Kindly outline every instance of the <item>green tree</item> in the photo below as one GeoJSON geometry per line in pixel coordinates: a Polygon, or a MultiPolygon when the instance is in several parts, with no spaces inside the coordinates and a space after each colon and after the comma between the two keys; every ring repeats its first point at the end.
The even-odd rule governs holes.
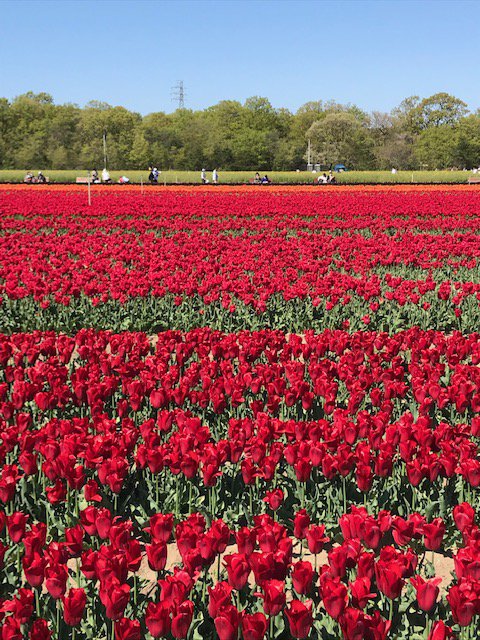
{"type": "Polygon", "coordinates": [[[315,159],[322,164],[331,164],[342,163],[352,169],[359,169],[368,168],[372,165],[373,155],[373,140],[367,128],[358,122],[355,116],[350,113],[341,112],[337,113],[330,113],[323,119],[314,123],[307,132],[307,138],[311,140],[312,148],[315,159]]]}
{"type": "Polygon", "coordinates": [[[14,166],[12,154],[13,148],[13,142],[12,138],[13,134],[13,128],[11,120],[12,119],[10,105],[9,101],[5,98],[0,98],[0,168],[11,168],[14,166]]]}
{"type": "Polygon", "coordinates": [[[205,152],[207,166],[215,166],[225,169],[229,169],[236,166],[235,152],[236,140],[240,133],[244,127],[244,108],[239,101],[225,100],[205,110],[205,115],[208,131],[205,152]]]}
{"type": "Polygon", "coordinates": [[[143,169],[150,165],[150,149],[142,127],[138,126],[135,133],[129,157],[132,168],[139,169],[143,169]]]}
{"type": "Polygon", "coordinates": [[[422,166],[429,169],[443,169],[453,166],[453,157],[456,140],[456,134],[449,125],[430,127],[422,131],[414,143],[415,155],[422,166]]]}
{"type": "Polygon", "coordinates": [[[149,148],[149,157],[148,164],[156,165],[158,168],[169,169],[174,168],[174,160],[177,149],[181,147],[181,140],[179,134],[174,128],[172,121],[172,117],[162,112],[155,112],[144,117],[143,122],[143,132],[149,148]]]}
{"type": "Polygon", "coordinates": [[[469,169],[480,166],[480,114],[476,113],[461,119],[457,127],[455,142],[452,151],[452,161],[455,166],[469,169]]]}
{"type": "Polygon", "coordinates": [[[48,123],[48,135],[47,146],[48,166],[55,169],[59,169],[78,168],[78,160],[80,148],[78,141],[78,128],[81,112],[77,105],[66,104],[57,106],[53,110],[48,123]]]}
{"type": "Polygon", "coordinates": [[[418,105],[412,109],[412,119],[414,130],[418,131],[422,131],[431,127],[453,126],[457,124],[461,118],[465,116],[468,112],[467,105],[461,100],[445,92],[441,92],[433,95],[420,101],[418,105]]]}

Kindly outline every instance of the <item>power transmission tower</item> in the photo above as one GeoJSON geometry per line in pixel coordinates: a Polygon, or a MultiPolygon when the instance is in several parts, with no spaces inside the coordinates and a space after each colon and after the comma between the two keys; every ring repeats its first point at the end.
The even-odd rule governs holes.
{"type": "Polygon", "coordinates": [[[179,81],[175,87],[172,87],[172,100],[177,102],[178,106],[178,109],[185,109],[185,93],[183,81],[179,81]]]}

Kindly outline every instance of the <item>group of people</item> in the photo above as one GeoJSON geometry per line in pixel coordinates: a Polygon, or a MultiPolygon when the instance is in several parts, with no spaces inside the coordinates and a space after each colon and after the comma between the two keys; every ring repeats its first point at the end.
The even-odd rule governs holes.
{"type": "Polygon", "coordinates": [[[24,183],[29,184],[45,184],[47,181],[47,179],[42,172],[43,171],[38,171],[38,174],[36,178],[33,173],[30,171],[25,175],[24,179],[24,183]]]}
{"type": "MultiPolygon", "coordinates": [[[[207,184],[210,182],[207,178],[207,176],[205,168],[204,167],[201,171],[201,180],[202,184],[207,184]]],[[[219,178],[217,169],[215,168],[212,172],[212,184],[218,184],[218,182],[219,178]]]]}
{"type": "Polygon", "coordinates": [[[334,176],[332,171],[330,170],[328,174],[324,173],[316,179],[317,184],[336,184],[337,181],[335,176],[334,176]]]}
{"type": "Polygon", "coordinates": [[[149,172],[149,176],[148,179],[151,184],[158,184],[158,181],[160,172],[157,167],[149,166],[148,168],[149,172]]]}
{"type": "Polygon", "coordinates": [[[269,178],[267,174],[265,174],[262,178],[258,172],[256,172],[256,173],[253,180],[253,184],[271,184],[271,180],[269,178]]]}
{"type": "MultiPolygon", "coordinates": [[[[113,184],[109,171],[105,168],[103,168],[101,176],[101,180],[100,178],[97,169],[94,169],[91,173],[90,179],[92,184],[113,184]]],[[[129,178],[125,176],[121,176],[118,181],[119,184],[126,184],[130,182],[129,178]]]]}

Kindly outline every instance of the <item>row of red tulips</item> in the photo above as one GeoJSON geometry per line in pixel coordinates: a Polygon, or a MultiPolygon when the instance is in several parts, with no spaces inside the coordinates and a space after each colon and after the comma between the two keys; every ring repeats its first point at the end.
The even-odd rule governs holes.
{"type": "Polygon", "coordinates": [[[168,332],[149,339],[143,334],[114,334],[83,331],[73,338],[54,334],[17,334],[0,337],[0,359],[4,381],[0,383],[0,499],[12,509],[28,508],[44,517],[46,506],[64,503],[68,492],[84,490],[85,496],[99,484],[104,497],[124,509],[134,509],[137,500],[157,509],[166,504],[178,515],[196,510],[198,500],[203,501],[212,515],[238,501],[252,514],[258,511],[266,491],[280,484],[289,497],[279,516],[287,518],[289,509],[307,506],[327,522],[345,510],[347,502],[367,503],[378,510],[396,503],[405,514],[418,507],[428,508],[431,515],[445,515],[452,501],[478,501],[475,490],[480,485],[478,375],[480,339],[476,334],[447,336],[413,329],[396,335],[334,332],[286,336],[278,332],[222,334],[200,329],[188,334],[168,332]]]}
{"type": "Polygon", "coordinates": [[[131,520],[113,516],[108,509],[89,506],[82,511],[76,525],[59,530],[34,521],[26,514],[18,511],[7,516],[0,513],[0,565],[5,592],[0,604],[1,640],[28,638],[39,640],[50,638],[87,637],[101,624],[107,635],[122,640],[140,639],[147,630],[152,638],[218,638],[222,640],[277,638],[323,638],[339,632],[345,640],[405,638],[422,628],[429,640],[444,640],[457,637],[451,627],[471,638],[480,612],[480,533],[472,506],[465,502],[453,509],[453,520],[463,539],[458,549],[449,550],[442,518],[429,523],[418,512],[405,519],[384,511],[373,517],[362,507],[342,516],[332,538],[326,535],[325,526],[314,524],[305,510],[297,511],[290,530],[267,514],[255,516],[253,525],[232,530],[221,518],[208,524],[199,512],[175,523],[173,514],[154,514],[141,532],[135,528],[131,520]],[[448,575],[435,576],[435,563],[442,553],[453,555],[453,579],[448,575]]]}
{"type": "Polygon", "coordinates": [[[353,323],[353,328],[420,324],[424,328],[473,330],[479,317],[480,286],[475,280],[479,252],[477,239],[479,194],[473,191],[409,193],[376,192],[360,194],[204,193],[183,191],[142,198],[141,194],[99,195],[87,213],[81,194],[58,191],[0,193],[2,232],[0,239],[0,290],[3,330],[49,328],[68,331],[85,326],[121,329],[188,328],[202,324],[224,328],[253,328],[260,326],[300,330],[353,323]]]}

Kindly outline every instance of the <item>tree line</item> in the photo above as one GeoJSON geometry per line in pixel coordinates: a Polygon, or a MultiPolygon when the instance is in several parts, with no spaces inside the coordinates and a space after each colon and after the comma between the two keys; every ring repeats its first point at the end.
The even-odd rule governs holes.
{"type": "Polygon", "coordinates": [[[151,163],[162,169],[192,170],[204,167],[228,170],[293,170],[305,168],[309,140],[311,161],[323,165],[342,163],[351,169],[419,169],[472,168],[480,165],[480,109],[472,113],[463,101],[446,93],[438,93],[427,98],[409,97],[389,113],[377,112],[367,113],[354,105],[319,100],[306,103],[294,113],[284,108],[274,108],[267,98],[255,96],[242,103],[232,100],[225,100],[203,110],[178,109],[172,113],[156,112],[145,116],[122,107],[96,101],[89,102],[82,108],[74,104],[55,104],[50,94],[29,92],[10,100],[0,97],[0,169],[46,168],[51,169],[100,168],[103,164],[103,136],[106,132],[109,169],[143,169],[151,163]]]}

